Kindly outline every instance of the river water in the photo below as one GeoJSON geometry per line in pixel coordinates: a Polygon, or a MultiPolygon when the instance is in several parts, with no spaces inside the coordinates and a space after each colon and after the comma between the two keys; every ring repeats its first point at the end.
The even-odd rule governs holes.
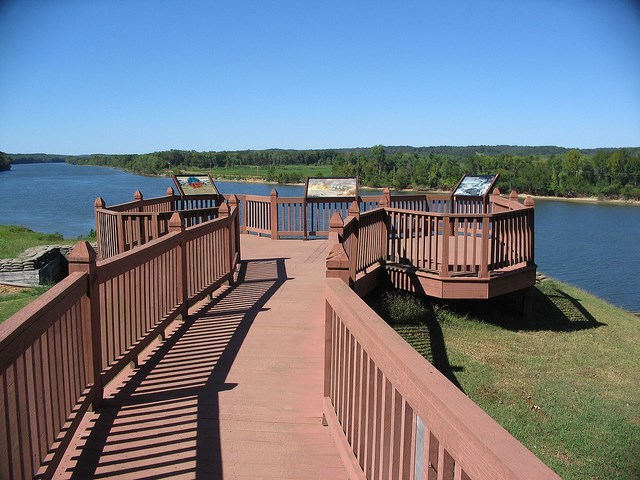
{"type": "MultiPolygon", "coordinates": [[[[584,203],[549,200],[536,200],[535,247],[536,262],[541,272],[584,289],[614,304],[632,311],[640,311],[640,206],[630,205],[584,203]]],[[[172,182],[169,178],[140,176],[104,167],[80,166],[57,163],[44,164],[13,165],[9,172],[0,172],[0,224],[23,225],[33,230],[52,233],[57,232],[69,238],[85,235],[94,227],[93,204],[97,196],[103,197],[108,206],[133,200],[133,191],[140,190],[148,198],[164,195],[172,182]]],[[[299,186],[275,185],[241,182],[215,182],[222,194],[236,193],[268,195],[275,186],[281,196],[301,196],[303,188],[299,186]]]]}

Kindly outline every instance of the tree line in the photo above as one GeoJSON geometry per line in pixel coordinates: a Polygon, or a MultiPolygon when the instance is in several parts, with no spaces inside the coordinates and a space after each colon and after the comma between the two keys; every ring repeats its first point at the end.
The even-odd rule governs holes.
{"type": "Polygon", "coordinates": [[[10,169],[11,167],[11,158],[5,153],[0,151],[0,171],[5,171],[10,169]]]}
{"type": "Polygon", "coordinates": [[[609,148],[581,150],[550,146],[531,147],[521,146],[416,147],[379,145],[367,148],[310,150],[284,150],[280,149],[206,152],[171,150],[145,154],[113,155],[101,154],[65,157],[50,155],[11,155],[12,160],[57,161],[63,159],[73,164],[111,166],[141,174],[155,175],[196,169],[218,171],[225,168],[251,165],[263,167],[261,177],[267,180],[291,183],[304,181],[303,174],[288,170],[286,174],[277,168],[283,165],[330,165],[334,176],[359,176],[362,185],[376,187],[388,186],[397,189],[437,189],[450,190],[464,174],[500,174],[499,186],[504,191],[516,190],[521,193],[564,197],[593,196],[611,198],[640,199],[640,148],[609,148]]]}

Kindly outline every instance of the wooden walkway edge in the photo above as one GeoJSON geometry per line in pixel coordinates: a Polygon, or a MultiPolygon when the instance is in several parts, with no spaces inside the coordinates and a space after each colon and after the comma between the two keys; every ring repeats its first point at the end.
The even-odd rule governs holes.
{"type": "Polygon", "coordinates": [[[59,478],[292,478],[327,479],[348,477],[328,428],[322,426],[325,259],[329,248],[328,242],[295,240],[276,242],[248,235],[242,235],[243,262],[239,281],[176,328],[166,341],[159,343],[144,362],[107,390],[108,397],[99,411],[87,413],[55,476],[59,478]]]}

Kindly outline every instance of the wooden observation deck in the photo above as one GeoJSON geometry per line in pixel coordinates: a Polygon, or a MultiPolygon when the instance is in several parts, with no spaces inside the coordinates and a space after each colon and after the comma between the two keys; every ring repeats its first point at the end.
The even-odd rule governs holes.
{"type": "Polygon", "coordinates": [[[387,275],[441,275],[449,283],[466,276],[488,284],[497,276],[534,268],[527,241],[515,231],[527,227],[533,206],[509,207],[500,216],[499,203],[518,203],[515,198],[495,200],[492,214],[433,214],[433,206],[440,200],[384,197],[375,201],[302,204],[273,195],[264,201],[250,196],[208,199],[205,205],[176,205],[176,198],[144,200],[140,194],[132,204],[109,209],[97,201],[99,258],[87,243],[79,242],[70,257],[70,276],[0,326],[0,478],[254,478],[491,479],[558,478],[552,472],[401,339],[358,297],[387,275]],[[328,239],[272,241],[260,235],[313,237],[324,232],[328,239]],[[417,247],[431,236],[440,238],[430,257],[417,247]],[[402,212],[400,201],[431,207],[402,212]],[[313,225],[303,221],[313,208],[313,225]]]}

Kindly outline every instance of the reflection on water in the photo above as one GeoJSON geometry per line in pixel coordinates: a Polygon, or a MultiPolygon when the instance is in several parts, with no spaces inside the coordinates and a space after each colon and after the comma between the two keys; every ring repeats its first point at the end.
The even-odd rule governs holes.
{"type": "MultiPolygon", "coordinates": [[[[542,272],[585,289],[613,303],[634,311],[640,311],[640,257],[637,244],[640,240],[640,206],[597,204],[539,200],[536,203],[536,262],[542,272]]],[[[0,224],[18,224],[41,232],[57,232],[71,238],[88,233],[94,227],[93,204],[96,197],[101,196],[110,205],[133,200],[133,191],[140,190],[148,198],[164,195],[168,187],[172,186],[172,179],[160,177],[145,177],[103,167],[75,166],[64,164],[42,164],[38,165],[12,165],[12,170],[0,173],[0,224]]],[[[215,182],[222,194],[237,193],[267,195],[276,187],[280,196],[302,196],[304,187],[241,182],[215,182]]]]}

